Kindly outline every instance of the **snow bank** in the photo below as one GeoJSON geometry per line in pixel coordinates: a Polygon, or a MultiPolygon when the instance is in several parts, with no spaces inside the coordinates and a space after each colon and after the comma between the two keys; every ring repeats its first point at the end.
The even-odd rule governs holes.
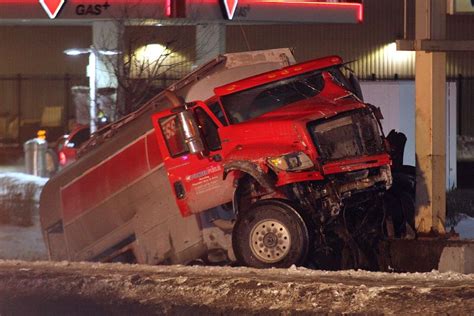
{"type": "Polygon", "coordinates": [[[20,173],[0,173],[0,224],[9,224],[23,226],[33,226],[33,216],[38,213],[38,206],[40,193],[44,185],[48,179],[20,173]]]}
{"type": "Polygon", "coordinates": [[[442,273],[437,272],[400,274],[349,270],[333,272],[312,270],[295,267],[287,269],[255,269],[238,267],[168,266],[59,262],[0,261],[0,314],[26,315],[42,313],[48,315],[78,314],[183,315],[335,315],[435,315],[442,314],[471,315],[474,308],[473,292],[474,288],[474,274],[442,273]]]}
{"type": "Polygon", "coordinates": [[[20,192],[28,187],[32,187],[34,191],[34,196],[35,200],[39,201],[39,196],[42,188],[48,180],[48,178],[43,178],[23,173],[13,172],[8,172],[4,173],[0,173],[0,197],[6,194],[12,190],[16,192],[20,192]]]}
{"type": "Polygon", "coordinates": [[[474,137],[471,136],[461,135],[457,137],[457,159],[460,161],[474,161],[474,137]]]}
{"type": "Polygon", "coordinates": [[[47,259],[47,255],[40,228],[38,211],[39,199],[42,188],[48,179],[25,174],[24,173],[0,173],[0,259],[42,260],[47,259]]]}
{"type": "Polygon", "coordinates": [[[465,214],[459,214],[456,219],[460,221],[454,226],[454,230],[458,233],[459,233],[461,239],[474,239],[474,218],[469,216],[465,214]]]}

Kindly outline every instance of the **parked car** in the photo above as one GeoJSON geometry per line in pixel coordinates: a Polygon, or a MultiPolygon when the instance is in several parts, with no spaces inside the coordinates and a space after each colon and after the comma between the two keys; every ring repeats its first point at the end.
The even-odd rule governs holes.
{"type": "Polygon", "coordinates": [[[82,125],[78,125],[75,129],[72,130],[70,134],[62,136],[58,142],[56,147],[56,151],[58,156],[59,168],[65,167],[70,164],[76,160],[77,151],[82,144],[90,138],[90,130],[89,126],[82,125]]]}

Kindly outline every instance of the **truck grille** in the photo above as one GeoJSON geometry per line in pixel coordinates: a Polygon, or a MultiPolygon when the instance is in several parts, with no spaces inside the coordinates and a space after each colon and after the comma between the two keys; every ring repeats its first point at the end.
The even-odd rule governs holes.
{"type": "Polygon", "coordinates": [[[344,113],[333,118],[311,122],[308,126],[310,132],[323,160],[335,160],[354,157],[378,154],[384,152],[384,147],[377,122],[370,110],[364,109],[344,113]]]}

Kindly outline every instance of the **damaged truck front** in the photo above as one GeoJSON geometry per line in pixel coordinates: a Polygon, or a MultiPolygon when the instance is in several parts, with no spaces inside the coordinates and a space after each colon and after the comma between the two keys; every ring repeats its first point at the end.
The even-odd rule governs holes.
{"type": "MultiPolygon", "coordinates": [[[[292,65],[290,54],[284,54],[282,60],[289,66],[245,77],[240,80],[208,81],[206,86],[215,92],[206,98],[196,98],[190,89],[174,89],[174,93],[166,92],[154,99],[153,104],[122,123],[118,132],[111,128],[91,140],[88,146],[103,142],[99,148],[88,153],[52,180],[46,187],[41,199],[42,224],[51,259],[89,260],[126,260],[152,264],[161,263],[186,263],[204,257],[208,260],[217,249],[229,259],[251,267],[286,267],[303,264],[319,267],[340,268],[354,267],[377,268],[377,244],[383,238],[386,221],[390,216],[383,204],[383,196],[392,183],[390,160],[379,121],[380,115],[376,108],[362,102],[357,82],[353,76],[345,77],[343,61],[338,57],[332,56],[292,65]],[[145,125],[150,116],[154,130],[149,130],[145,125]],[[94,164],[81,166],[81,161],[94,160],[94,164]]],[[[194,88],[200,85],[199,80],[193,82],[194,88]]]]}

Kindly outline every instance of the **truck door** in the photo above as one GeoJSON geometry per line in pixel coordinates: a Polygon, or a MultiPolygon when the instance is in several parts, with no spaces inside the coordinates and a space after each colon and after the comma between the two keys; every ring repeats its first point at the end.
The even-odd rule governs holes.
{"type": "Polygon", "coordinates": [[[222,127],[222,123],[209,111],[204,103],[198,101],[198,105],[193,108],[193,112],[199,127],[200,133],[206,148],[205,152],[201,154],[190,154],[185,141],[183,130],[177,115],[170,110],[156,114],[152,118],[160,149],[162,153],[169,180],[182,215],[185,216],[203,211],[231,201],[233,196],[234,189],[232,179],[223,180],[222,151],[221,143],[218,131],[222,127]]]}

